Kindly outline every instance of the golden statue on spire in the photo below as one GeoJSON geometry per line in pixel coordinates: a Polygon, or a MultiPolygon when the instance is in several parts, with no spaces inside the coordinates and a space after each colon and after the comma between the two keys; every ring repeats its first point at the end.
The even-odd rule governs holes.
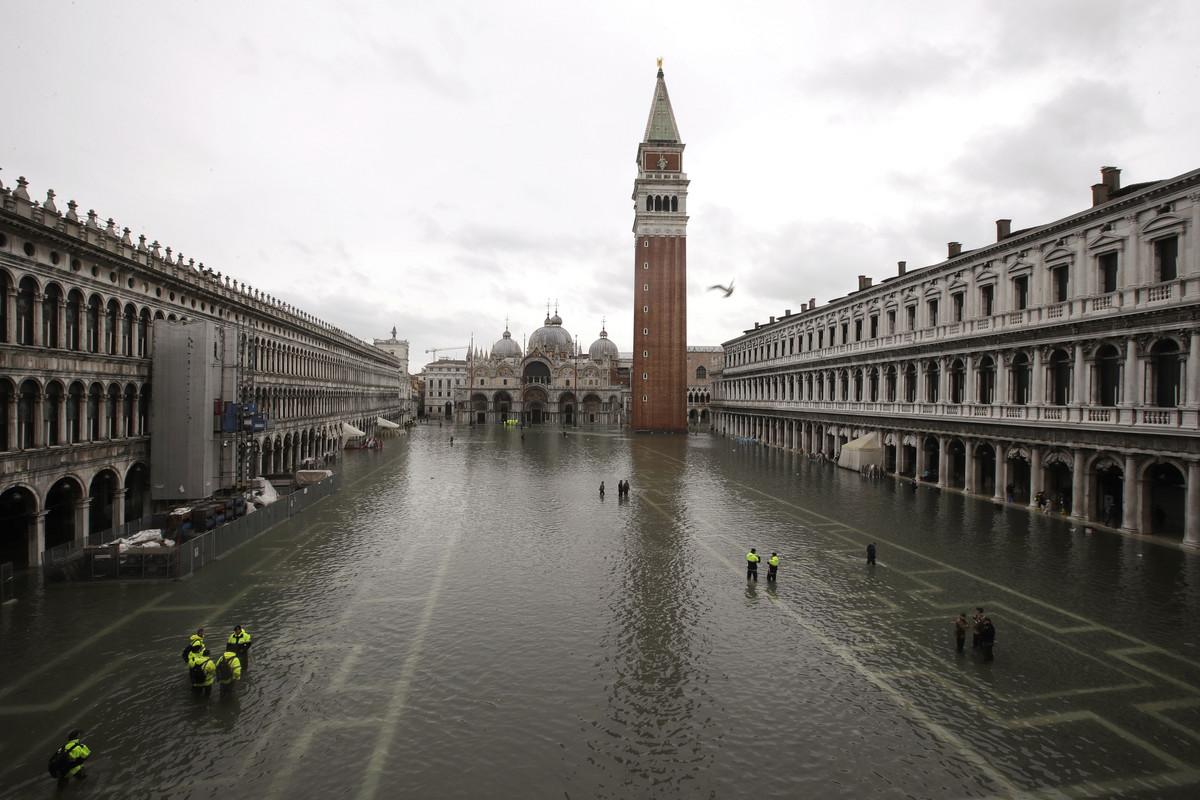
{"type": "Polygon", "coordinates": [[[663,63],[663,58],[659,56],[656,60],[657,62],[657,68],[662,71],[663,63]]]}

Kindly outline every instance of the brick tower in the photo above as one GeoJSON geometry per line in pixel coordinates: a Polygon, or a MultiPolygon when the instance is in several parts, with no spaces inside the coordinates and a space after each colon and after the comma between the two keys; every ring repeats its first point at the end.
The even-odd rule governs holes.
{"type": "Polygon", "coordinates": [[[634,186],[635,275],[633,365],[631,372],[632,422],[633,431],[686,432],[686,342],[687,326],[686,303],[686,200],[689,181],[682,169],[683,147],[665,83],[660,58],[654,95],[643,139],[637,150],[638,173],[634,186]]]}

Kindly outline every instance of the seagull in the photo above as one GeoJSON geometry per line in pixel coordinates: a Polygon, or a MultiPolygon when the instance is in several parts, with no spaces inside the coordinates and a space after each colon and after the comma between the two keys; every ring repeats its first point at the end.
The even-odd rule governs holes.
{"type": "Polygon", "coordinates": [[[732,279],[727,287],[719,284],[708,287],[708,291],[717,290],[721,291],[725,294],[723,296],[727,298],[734,292],[734,282],[732,279]]]}

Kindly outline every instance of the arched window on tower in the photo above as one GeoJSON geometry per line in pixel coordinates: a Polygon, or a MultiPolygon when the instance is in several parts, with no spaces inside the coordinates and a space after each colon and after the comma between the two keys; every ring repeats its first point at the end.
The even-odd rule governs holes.
{"type": "Polygon", "coordinates": [[[678,211],[678,196],[671,196],[671,211],[674,212],[678,211]]]}
{"type": "Polygon", "coordinates": [[[653,211],[653,205],[654,203],[653,196],[647,195],[646,200],[646,211],[653,211]]]}
{"type": "Polygon", "coordinates": [[[662,196],[655,196],[654,203],[654,211],[662,211],[662,196]]]}

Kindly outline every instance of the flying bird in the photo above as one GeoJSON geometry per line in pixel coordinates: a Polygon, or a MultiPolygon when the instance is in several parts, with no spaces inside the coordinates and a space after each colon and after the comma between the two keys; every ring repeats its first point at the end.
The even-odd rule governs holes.
{"type": "Polygon", "coordinates": [[[708,291],[717,290],[724,292],[723,297],[728,297],[734,292],[734,282],[732,279],[727,287],[719,284],[708,287],[708,291]]]}

